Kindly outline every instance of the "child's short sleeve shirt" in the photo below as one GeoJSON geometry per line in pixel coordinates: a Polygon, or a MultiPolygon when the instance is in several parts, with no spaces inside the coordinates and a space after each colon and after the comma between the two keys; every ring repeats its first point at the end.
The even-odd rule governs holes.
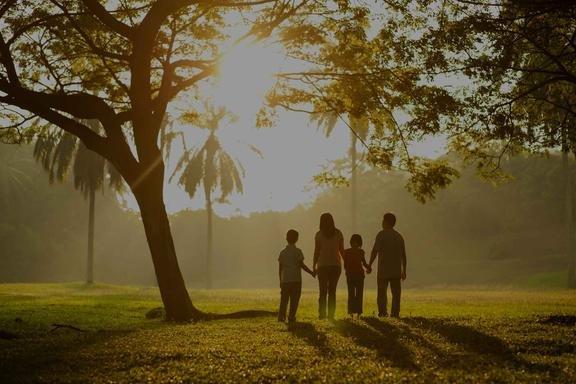
{"type": "Polygon", "coordinates": [[[281,279],[281,283],[294,282],[302,282],[301,271],[301,265],[304,259],[303,253],[300,249],[293,245],[289,244],[286,248],[281,251],[278,259],[281,266],[282,267],[280,279],[281,279]]]}

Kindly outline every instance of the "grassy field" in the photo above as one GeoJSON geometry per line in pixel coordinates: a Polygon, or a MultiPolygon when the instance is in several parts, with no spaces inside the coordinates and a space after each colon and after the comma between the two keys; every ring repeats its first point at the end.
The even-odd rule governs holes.
{"type": "MultiPolygon", "coordinates": [[[[405,290],[401,319],[375,319],[375,292],[368,291],[365,298],[365,318],[358,320],[345,319],[346,292],[340,290],[336,322],[316,320],[316,292],[304,291],[297,323],[292,327],[277,322],[274,317],[210,321],[191,324],[174,324],[144,318],[147,311],[159,306],[158,292],[153,288],[96,285],[90,288],[79,284],[49,285],[0,285],[0,383],[40,382],[53,383],[137,383],[344,382],[487,382],[547,382],[576,383],[576,326],[544,322],[550,314],[576,315],[576,292],[563,290],[547,291],[477,289],[443,290],[405,290]],[[57,328],[51,324],[65,324],[81,329],[57,328]]],[[[276,310],[278,290],[225,291],[192,291],[192,299],[202,310],[221,313],[245,309],[276,310]]]]}

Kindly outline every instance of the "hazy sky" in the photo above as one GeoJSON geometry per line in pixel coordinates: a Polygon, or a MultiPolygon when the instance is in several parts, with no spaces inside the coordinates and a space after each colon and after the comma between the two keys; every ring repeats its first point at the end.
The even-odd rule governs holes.
{"type": "MultiPolygon", "coordinates": [[[[244,194],[230,196],[228,204],[214,204],[216,213],[224,217],[240,214],[244,215],[254,212],[271,210],[284,211],[312,201],[321,190],[312,181],[313,176],[330,166],[330,161],[346,157],[350,140],[350,130],[341,121],[328,139],[313,123],[309,123],[309,115],[279,110],[277,125],[271,128],[255,128],[255,117],[266,91],[272,87],[274,80],[274,73],[293,69],[296,64],[288,62],[276,48],[248,45],[243,45],[230,52],[221,64],[221,73],[218,84],[206,85],[202,92],[203,96],[211,95],[217,104],[224,105],[238,117],[238,121],[220,127],[217,132],[222,145],[242,163],[246,171],[244,182],[244,194]],[[262,158],[249,149],[249,144],[258,148],[262,153],[262,158]]],[[[205,203],[201,189],[192,200],[175,182],[166,187],[166,205],[169,212],[176,212],[183,209],[202,209],[205,203]]],[[[435,157],[444,151],[444,141],[440,138],[434,138],[422,143],[415,143],[411,148],[414,154],[435,157]]],[[[190,126],[183,126],[189,146],[201,145],[207,136],[207,132],[190,126]]],[[[175,104],[173,113],[177,114],[183,110],[197,108],[198,101],[182,100],[175,104]]],[[[170,176],[175,162],[181,155],[181,149],[177,144],[173,149],[168,171],[170,176]]],[[[135,209],[135,201],[128,196],[128,205],[135,209]]]]}
{"type": "MultiPolygon", "coordinates": [[[[217,104],[224,105],[238,117],[238,122],[221,126],[217,132],[222,145],[242,163],[246,171],[244,182],[244,194],[230,196],[228,204],[215,204],[214,209],[219,216],[244,215],[254,212],[271,210],[280,211],[290,210],[298,205],[311,202],[321,190],[312,181],[313,176],[323,171],[334,160],[346,157],[350,140],[350,130],[341,121],[327,139],[314,123],[310,123],[308,115],[302,113],[279,111],[277,125],[271,128],[255,128],[255,117],[266,91],[273,86],[275,72],[293,70],[297,63],[288,62],[277,48],[248,45],[242,45],[229,53],[221,64],[221,73],[218,84],[208,84],[202,91],[203,96],[211,95],[217,104]],[[248,144],[255,145],[262,153],[262,158],[249,149],[248,144]]],[[[184,209],[202,209],[205,205],[202,189],[192,199],[174,182],[166,188],[166,207],[172,213],[184,209]]],[[[437,138],[412,145],[413,154],[435,157],[443,153],[443,139],[437,138]]],[[[181,129],[186,132],[188,145],[201,145],[207,136],[207,132],[187,125],[181,129]]],[[[187,107],[187,100],[180,100],[174,107],[173,113],[197,107],[199,101],[193,100],[187,107]]],[[[168,173],[172,173],[173,165],[181,155],[181,149],[178,145],[173,147],[168,173]]],[[[136,205],[132,198],[128,198],[128,205],[134,209],[136,205]]]]}
{"type": "MultiPolygon", "coordinates": [[[[238,122],[220,127],[218,134],[220,142],[245,166],[244,195],[231,195],[228,204],[214,204],[217,215],[224,216],[270,210],[289,210],[300,204],[310,203],[321,190],[313,184],[312,177],[330,166],[331,161],[346,157],[351,133],[346,125],[340,122],[329,139],[310,121],[308,115],[291,112],[279,111],[277,124],[274,128],[255,129],[255,116],[261,104],[264,95],[274,84],[274,72],[303,70],[302,63],[288,61],[277,46],[250,45],[246,43],[228,51],[221,63],[219,84],[205,84],[201,90],[202,97],[211,96],[219,104],[224,105],[238,117],[238,122]],[[264,154],[262,159],[249,149],[248,144],[256,146],[264,154]]],[[[166,187],[166,206],[171,213],[184,209],[202,209],[204,205],[203,193],[197,193],[193,200],[174,183],[166,187]]],[[[443,152],[443,140],[439,138],[411,146],[415,155],[436,156],[443,152]]],[[[181,127],[186,133],[188,145],[202,145],[208,133],[193,127],[181,127]]],[[[178,100],[170,112],[173,116],[197,108],[199,101],[191,98],[178,100]]],[[[176,145],[172,153],[166,179],[171,175],[175,161],[182,155],[182,149],[176,145]]],[[[125,199],[130,208],[137,209],[136,203],[130,193],[125,199]]],[[[243,33],[239,28],[238,35],[243,33]]]]}
{"type": "MultiPolygon", "coordinates": [[[[278,125],[272,128],[257,129],[240,121],[234,126],[223,127],[219,132],[223,143],[245,167],[244,195],[231,195],[229,204],[215,204],[217,215],[224,216],[270,210],[289,210],[301,203],[311,202],[321,190],[312,183],[312,177],[322,171],[324,166],[329,166],[330,161],[345,157],[349,146],[349,130],[344,124],[338,124],[330,138],[326,138],[306,116],[289,112],[284,112],[279,115],[278,125]],[[264,154],[262,159],[247,147],[247,142],[254,145],[264,154]]],[[[185,208],[200,209],[204,206],[203,194],[199,193],[192,201],[177,185],[169,185],[166,190],[166,204],[169,211],[174,212],[185,208]]],[[[412,145],[413,153],[425,156],[436,156],[442,153],[443,140],[436,139],[412,145]]],[[[200,143],[206,137],[206,133],[194,128],[195,135],[200,143]]],[[[179,156],[174,152],[174,159],[179,156]]]]}

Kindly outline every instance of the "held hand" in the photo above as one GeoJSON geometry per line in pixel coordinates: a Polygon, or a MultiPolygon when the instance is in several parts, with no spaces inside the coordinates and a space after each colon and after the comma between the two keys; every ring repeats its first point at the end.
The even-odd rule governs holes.
{"type": "Polygon", "coordinates": [[[367,266],[366,269],[366,273],[369,274],[372,272],[372,268],[369,266],[367,266]]]}
{"type": "Polygon", "coordinates": [[[402,272],[401,277],[401,278],[403,282],[406,278],[406,272],[402,272]]]}

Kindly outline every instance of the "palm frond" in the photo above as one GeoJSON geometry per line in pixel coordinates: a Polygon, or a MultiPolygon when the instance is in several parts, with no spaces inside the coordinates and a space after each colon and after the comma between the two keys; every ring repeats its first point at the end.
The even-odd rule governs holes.
{"type": "Polygon", "coordinates": [[[204,161],[204,178],[203,182],[206,188],[212,191],[216,186],[218,174],[218,166],[216,162],[217,153],[222,150],[219,142],[214,134],[211,134],[207,140],[204,146],[204,150],[206,154],[204,161]]]}
{"type": "Polygon", "coordinates": [[[231,164],[227,155],[225,152],[220,152],[218,161],[219,175],[219,182],[221,194],[219,200],[220,202],[224,202],[227,197],[233,192],[234,188],[234,179],[231,168],[235,164],[231,164]]]}
{"type": "Polygon", "coordinates": [[[242,181],[245,176],[245,169],[243,165],[237,160],[232,159],[232,157],[227,153],[225,153],[227,160],[231,165],[230,169],[231,169],[233,177],[234,177],[234,181],[236,192],[242,194],[243,192],[243,183],[242,181]]]}
{"type": "Polygon", "coordinates": [[[119,191],[120,192],[124,190],[124,184],[122,175],[121,175],[113,164],[107,161],[106,162],[106,172],[108,176],[108,186],[115,191],[119,191]]]}
{"type": "Polygon", "coordinates": [[[35,160],[39,162],[46,171],[50,172],[51,161],[52,157],[52,153],[57,144],[58,136],[52,133],[47,133],[44,135],[38,136],[35,143],[33,153],[35,160]]]}
{"type": "Polygon", "coordinates": [[[74,184],[76,188],[84,193],[84,197],[86,198],[89,192],[93,190],[95,191],[102,188],[105,174],[105,160],[98,154],[87,148],[83,142],[80,142],[75,156],[73,169],[74,173],[74,184]]]}
{"type": "Polygon", "coordinates": [[[181,176],[182,171],[184,168],[189,162],[193,154],[191,151],[185,150],[184,151],[181,157],[178,161],[172,174],[170,175],[169,182],[172,182],[175,177],[180,174],[181,176]]]}
{"type": "Polygon", "coordinates": [[[324,133],[326,137],[329,137],[332,133],[338,121],[339,117],[338,113],[331,111],[327,112],[320,112],[312,114],[311,119],[312,122],[316,123],[318,129],[321,129],[324,133]]]}
{"type": "Polygon", "coordinates": [[[368,136],[370,124],[370,121],[367,116],[356,117],[350,114],[349,115],[349,119],[350,127],[354,130],[355,134],[363,140],[365,140],[368,136]]]}
{"type": "Polygon", "coordinates": [[[190,161],[184,161],[183,163],[185,165],[181,174],[178,182],[184,189],[191,198],[193,198],[195,194],[197,189],[201,183],[203,179],[204,175],[204,151],[200,150],[190,157],[190,161]]]}
{"type": "MultiPolygon", "coordinates": [[[[124,183],[122,177],[114,167],[98,154],[88,149],[77,137],[65,132],[56,131],[52,127],[47,126],[44,134],[37,138],[34,148],[34,157],[48,173],[50,183],[55,180],[63,181],[72,167],[74,177],[74,184],[87,198],[88,191],[102,189],[106,176],[109,180],[109,186],[120,191],[124,183]]],[[[77,120],[98,134],[104,132],[99,120],[89,119],[91,120],[77,120]]]]}
{"type": "Polygon", "coordinates": [[[77,137],[65,132],[64,132],[58,141],[54,150],[51,165],[50,163],[49,175],[51,183],[55,179],[59,181],[63,181],[65,176],[72,164],[74,154],[77,150],[77,137]]]}

